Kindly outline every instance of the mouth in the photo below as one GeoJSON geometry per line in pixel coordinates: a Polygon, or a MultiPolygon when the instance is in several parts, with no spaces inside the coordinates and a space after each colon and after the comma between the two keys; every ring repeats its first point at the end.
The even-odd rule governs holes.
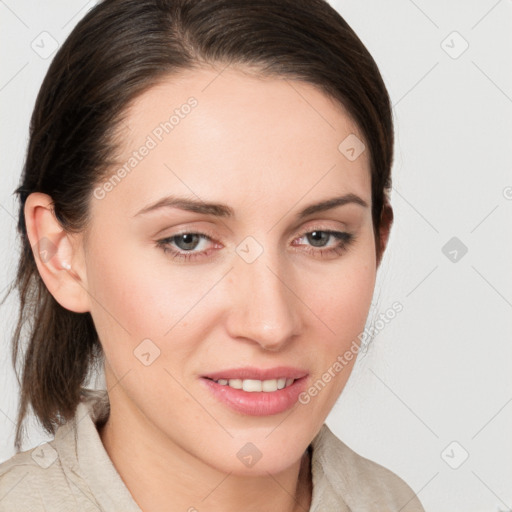
{"type": "Polygon", "coordinates": [[[278,367],[270,369],[244,368],[226,370],[202,376],[201,380],[209,391],[220,403],[241,414],[253,416],[264,416],[281,413],[291,408],[297,403],[300,393],[306,388],[308,372],[300,369],[287,367],[278,367]]]}

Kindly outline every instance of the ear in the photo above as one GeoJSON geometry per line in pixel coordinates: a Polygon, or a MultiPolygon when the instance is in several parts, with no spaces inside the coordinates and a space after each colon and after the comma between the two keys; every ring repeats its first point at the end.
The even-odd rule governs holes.
{"type": "Polygon", "coordinates": [[[27,197],[24,209],[25,222],[28,238],[33,251],[36,264],[41,277],[49,291],[58,303],[68,310],[79,313],[90,311],[89,299],[81,241],[82,237],[71,234],[65,231],[55,216],[52,198],[46,194],[34,192],[27,197]]]}
{"type": "Polygon", "coordinates": [[[377,268],[379,267],[382,260],[383,255],[388,243],[390,232],[394,217],[393,210],[390,204],[386,197],[381,213],[379,233],[379,242],[377,264],[377,268]]]}

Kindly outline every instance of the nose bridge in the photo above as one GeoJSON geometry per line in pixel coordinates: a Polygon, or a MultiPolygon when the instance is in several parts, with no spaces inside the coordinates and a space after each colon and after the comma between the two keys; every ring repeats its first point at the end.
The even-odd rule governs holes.
{"type": "Polygon", "coordinates": [[[265,247],[254,239],[249,237],[237,246],[234,266],[233,285],[235,298],[230,327],[233,336],[251,339],[268,349],[276,350],[286,343],[289,338],[296,333],[299,326],[299,313],[298,308],[300,303],[293,293],[293,284],[290,280],[291,273],[287,272],[286,257],[277,246],[265,247]]]}

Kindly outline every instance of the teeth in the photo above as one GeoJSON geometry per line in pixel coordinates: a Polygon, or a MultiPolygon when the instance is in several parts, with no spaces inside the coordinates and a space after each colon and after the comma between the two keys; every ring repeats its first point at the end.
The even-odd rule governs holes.
{"type": "Polygon", "coordinates": [[[243,381],[240,379],[231,379],[225,384],[229,384],[229,386],[235,389],[242,389],[243,387],[243,381]]]}
{"type": "Polygon", "coordinates": [[[247,379],[243,380],[243,385],[242,389],[245,391],[252,392],[261,392],[262,390],[262,381],[256,380],[247,379]]]}
{"type": "Polygon", "coordinates": [[[280,378],[276,379],[264,380],[264,381],[252,379],[221,379],[214,381],[221,385],[227,385],[235,389],[242,389],[247,392],[274,392],[289,386],[295,381],[291,378],[280,378]]]}
{"type": "Polygon", "coordinates": [[[276,391],[278,390],[277,381],[277,380],[273,379],[275,380],[268,380],[262,381],[262,391],[267,392],[271,392],[276,391]]]}

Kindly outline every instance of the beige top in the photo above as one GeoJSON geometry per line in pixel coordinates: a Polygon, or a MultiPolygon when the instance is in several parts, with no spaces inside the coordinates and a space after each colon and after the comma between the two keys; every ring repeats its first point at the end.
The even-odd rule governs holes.
{"type": "MultiPolygon", "coordinates": [[[[29,450],[18,453],[0,465],[0,512],[68,512],[72,511],[93,512],[141,512],[114,466],[101,441],[96,427],[96,423],[105,421],[109,413],[108,394],[104,391],[87,390],[87,397],[78,405],[74,419],[57,428],[54,440],[29,450]]],[[[325,423],[312,442],[311,468],[313,488],[310,512],[373,512],[377,511],[424,512],[423,507],[410,487],[394,473],[380,465],[357,454],[334,435],[325,423]]]]}

